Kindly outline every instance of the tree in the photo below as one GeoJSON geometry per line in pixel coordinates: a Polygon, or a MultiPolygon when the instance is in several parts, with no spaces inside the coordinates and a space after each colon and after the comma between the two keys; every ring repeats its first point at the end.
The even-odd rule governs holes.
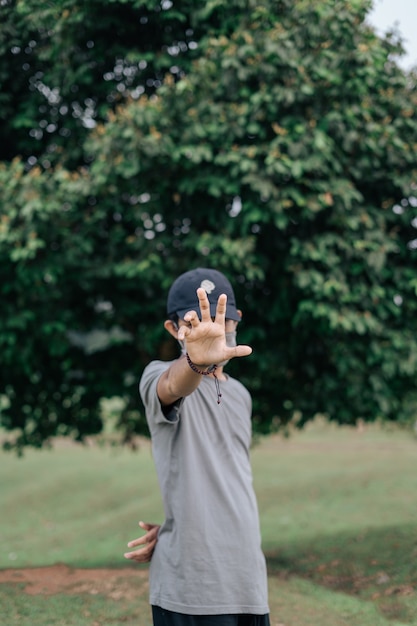
{"type": "Polygon", "coordinates": [[[153,94],[168,73],[175,78],[183,76],[199,53],[198,43],[209,31],[226,32],[234,21],[232,10],[220,7],[208,15],[191,0],[182,0],[178,8],[169,0],[92,0],[87,3],[76,0],[63,0],[39,4],[36,0],[3,0],[1,8],[2,26],[0,34],[0,71],[1,101],[0,160],[9,160],[18,154],[33,163],[39,160],[45,169],[58,160],[74,168],[82,159],[82,144],[90,129],[107,118],[108,111],[129,98],[137,99],[142,93],[153,94]]]}
{"type": "Polygon", "coordinates": [[[97,402],[102,396],[123,395],[127,404],[122,416],[128,430],[145,431],[144,419],[137,412],[137,380],[144,365],[157,352],[165,359],[176,349],[161,332],[166,289],[177,274],[193,266],[207,265],[221,269],[235,282],[238,299],[245,313],[239,337],[254,346],[253,357],[231,364],[231,373],[238,373],[253,391],[256,429],[265,433],[294,418],[302,424],[320,412],[341,423],[354,423],[358,418],[409,421],[416,411],[415,377],[417,368],[415,245],[415,188],[417,132],[415,75],[404,73],[394,61],[402,46],[394,39],[380,40],[364,20],[370,4],[361,0],[256,2],[237,0],[229,4],[210,2],[200,13],[199,50],[179,76],[167,71],[156,91],[125,100],[88,134],[81,160],[90,165],[69,172],[67,162],[48,171],[26,171],[20,162],[2,168],[2,205],[16,207],[2,222],[1,272],[9,309],[3,311],[0,341],[10,343],[5,381],[8,407],[2,413],[7,428],[21,428],[21,443],[39,443],[55,432],[91,433],[101,428],[97,402]],[[99,350],[93,351],[91,333],[100,329],[106,333],[99,350]],[[14,348],[30,335],[31,341],[24,358],[14,348]],[[22,313],[13,324],[14,303],[20,299],[22,313]]]}

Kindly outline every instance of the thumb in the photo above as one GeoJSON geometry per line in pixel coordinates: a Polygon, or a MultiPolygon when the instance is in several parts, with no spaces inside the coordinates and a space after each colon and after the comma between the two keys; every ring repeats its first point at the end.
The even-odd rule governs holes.
{"type": "Polygon", "coordinates": [[[237,345],[237,346],[229,348],[229,358],[249,356],[252,352],[252,348],[250,346],[246,345],[237,345]]]}

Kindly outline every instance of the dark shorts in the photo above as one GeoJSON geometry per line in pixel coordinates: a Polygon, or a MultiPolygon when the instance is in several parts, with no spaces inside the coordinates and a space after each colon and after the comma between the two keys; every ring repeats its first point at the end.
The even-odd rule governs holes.
{"type": "Polygon", "coordinates": [[[169,611],[156,606],[152,606],[153,622],[155,626],[270,626],[269,615],[232,614],[220,615],[190,615],[169,611]]]}

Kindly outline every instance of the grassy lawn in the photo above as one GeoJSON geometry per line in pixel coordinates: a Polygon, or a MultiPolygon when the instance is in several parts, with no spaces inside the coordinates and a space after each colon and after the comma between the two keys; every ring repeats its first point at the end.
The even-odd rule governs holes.
{"type": "MultiPolygon", "coordinates": [[[[417,440],[410,433],[373,427],[363,431],[333,427],[320,422],[286,439],[277,436],[263,440],[252,451],[255,485],[259,503],[264,546],[268,561],[272,626],[384,626],[417,625],[417,440]]],[[[126,543],[142,532],[137,529],[137,520],[161,521],[162,508],[149,444],[145,442],[138,452],[98,446],[82,447],[60,442],[50,451],[28,451],[21,460],[10,454],[1,453],[1,510],[0,569],[46,566],[62,563],[74,568],[116,568],[131,590],[121,597],[107,593],[103,586],[63,593],[29,595],[20,582],[0,584],[1,622],[8,626],[56,625],[70,626],[121,624],[147,626],[151,624],[147,598],[147,586],[129,578],[133,565],[122,558],[126,543]]]]}

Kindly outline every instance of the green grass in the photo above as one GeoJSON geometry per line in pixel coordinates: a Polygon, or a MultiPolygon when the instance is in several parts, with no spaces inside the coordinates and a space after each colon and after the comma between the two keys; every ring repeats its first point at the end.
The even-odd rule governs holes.
{"type": "Polygon", "coordinates": [[[1,453],[2,532],[0,542],[0,568],[47,565],[61,562],[78,567],[119,566],[124,564],[123,553],[129,540],[139,535],[137,523],[142,517],[159,520],[163,517],[158,487],[149,446],[145,444],[138,453],[114,448],[72,446],[59,445],[56,449],[44,451],[28,451],[21,460],[8,453],[1,453]]]}
{"type": "MultiPolygon", "coordinates": [[[[417,440],[408,432],[371,427],[362,432],[353,429],[332,427],[319,422],[287,439],[274,437],[261,441],[251,452],[260,511],[264,547],[268,560],[272,626],[382,626],[417,625],[417,440]]],[[[1,452],[1,502],[0,568],[36,566],[63,563],[75,567],[115,567],[127,572],[133,565],[123,559],[126,542],[142,533],[137,528],[138,519],[157,521],[162,520],[162,508],[149,444],[144,443],[138,453],[113,448],[61,445],[50,451],[28,451],[22,459],[1,452]]],[[[13,626],[132,624],[146,626],[151,622],[145,589],[138,589],[137,597],[122,601],[86,593],[28,596],[18,584],[2,584],[0,590],[3,624],[13,626]]]]}
{"type": "MultiPolygon", "coordinates": [[[[361,606],[370,610],[370,604],[391,623],[417,624],[417,440],[408,433],[371,428],[362,433],[355,430],[337,428],[318,424],[288,441],[266,440],[253,460],[264,538],[264,548],[267,553],[270,576],[287,574],[339,594],[332,596],[336,606],[341,592],[361,601],[361,606]]],[[[377,624],[375,617],[366,621],[363,613],[360,621],[356,618],[354,624],[377,624]]]]}
{"type": "Polygon", "coordinates": [[[110,626],[121,624],[125,626],[152,626],[152,621],[146,597],[140,597],[134,601],[113,601],[102,595],[80,594],[76,595],[60,594],[49,596],[27,596],[21,587],[10,585],[0,585],[0,594],[2,611],[0,623],[5,626],[97,626],[105,625],[110,626]]]}
{"type": "MultiPolygon", "coordinates": [[[[25,594],[22,586],[12,585],[0,585],[0,596],[2,609],[1,624],[7,626],[97,626],[104,625],[151,626],[152,622],[146,596],[142,593],[134,600],[114,601],[103,595],[79,594],[75,595],[61,594],[50,596],[34,596],[25,594]]],[[[271,626],[403,626],[400,622],[389,620],[383,617],[374,605],[343,594],[328,591],[308,582],[296,578],[286,581],[271,578],[269,586],[271,601],[271,626]]]]}

